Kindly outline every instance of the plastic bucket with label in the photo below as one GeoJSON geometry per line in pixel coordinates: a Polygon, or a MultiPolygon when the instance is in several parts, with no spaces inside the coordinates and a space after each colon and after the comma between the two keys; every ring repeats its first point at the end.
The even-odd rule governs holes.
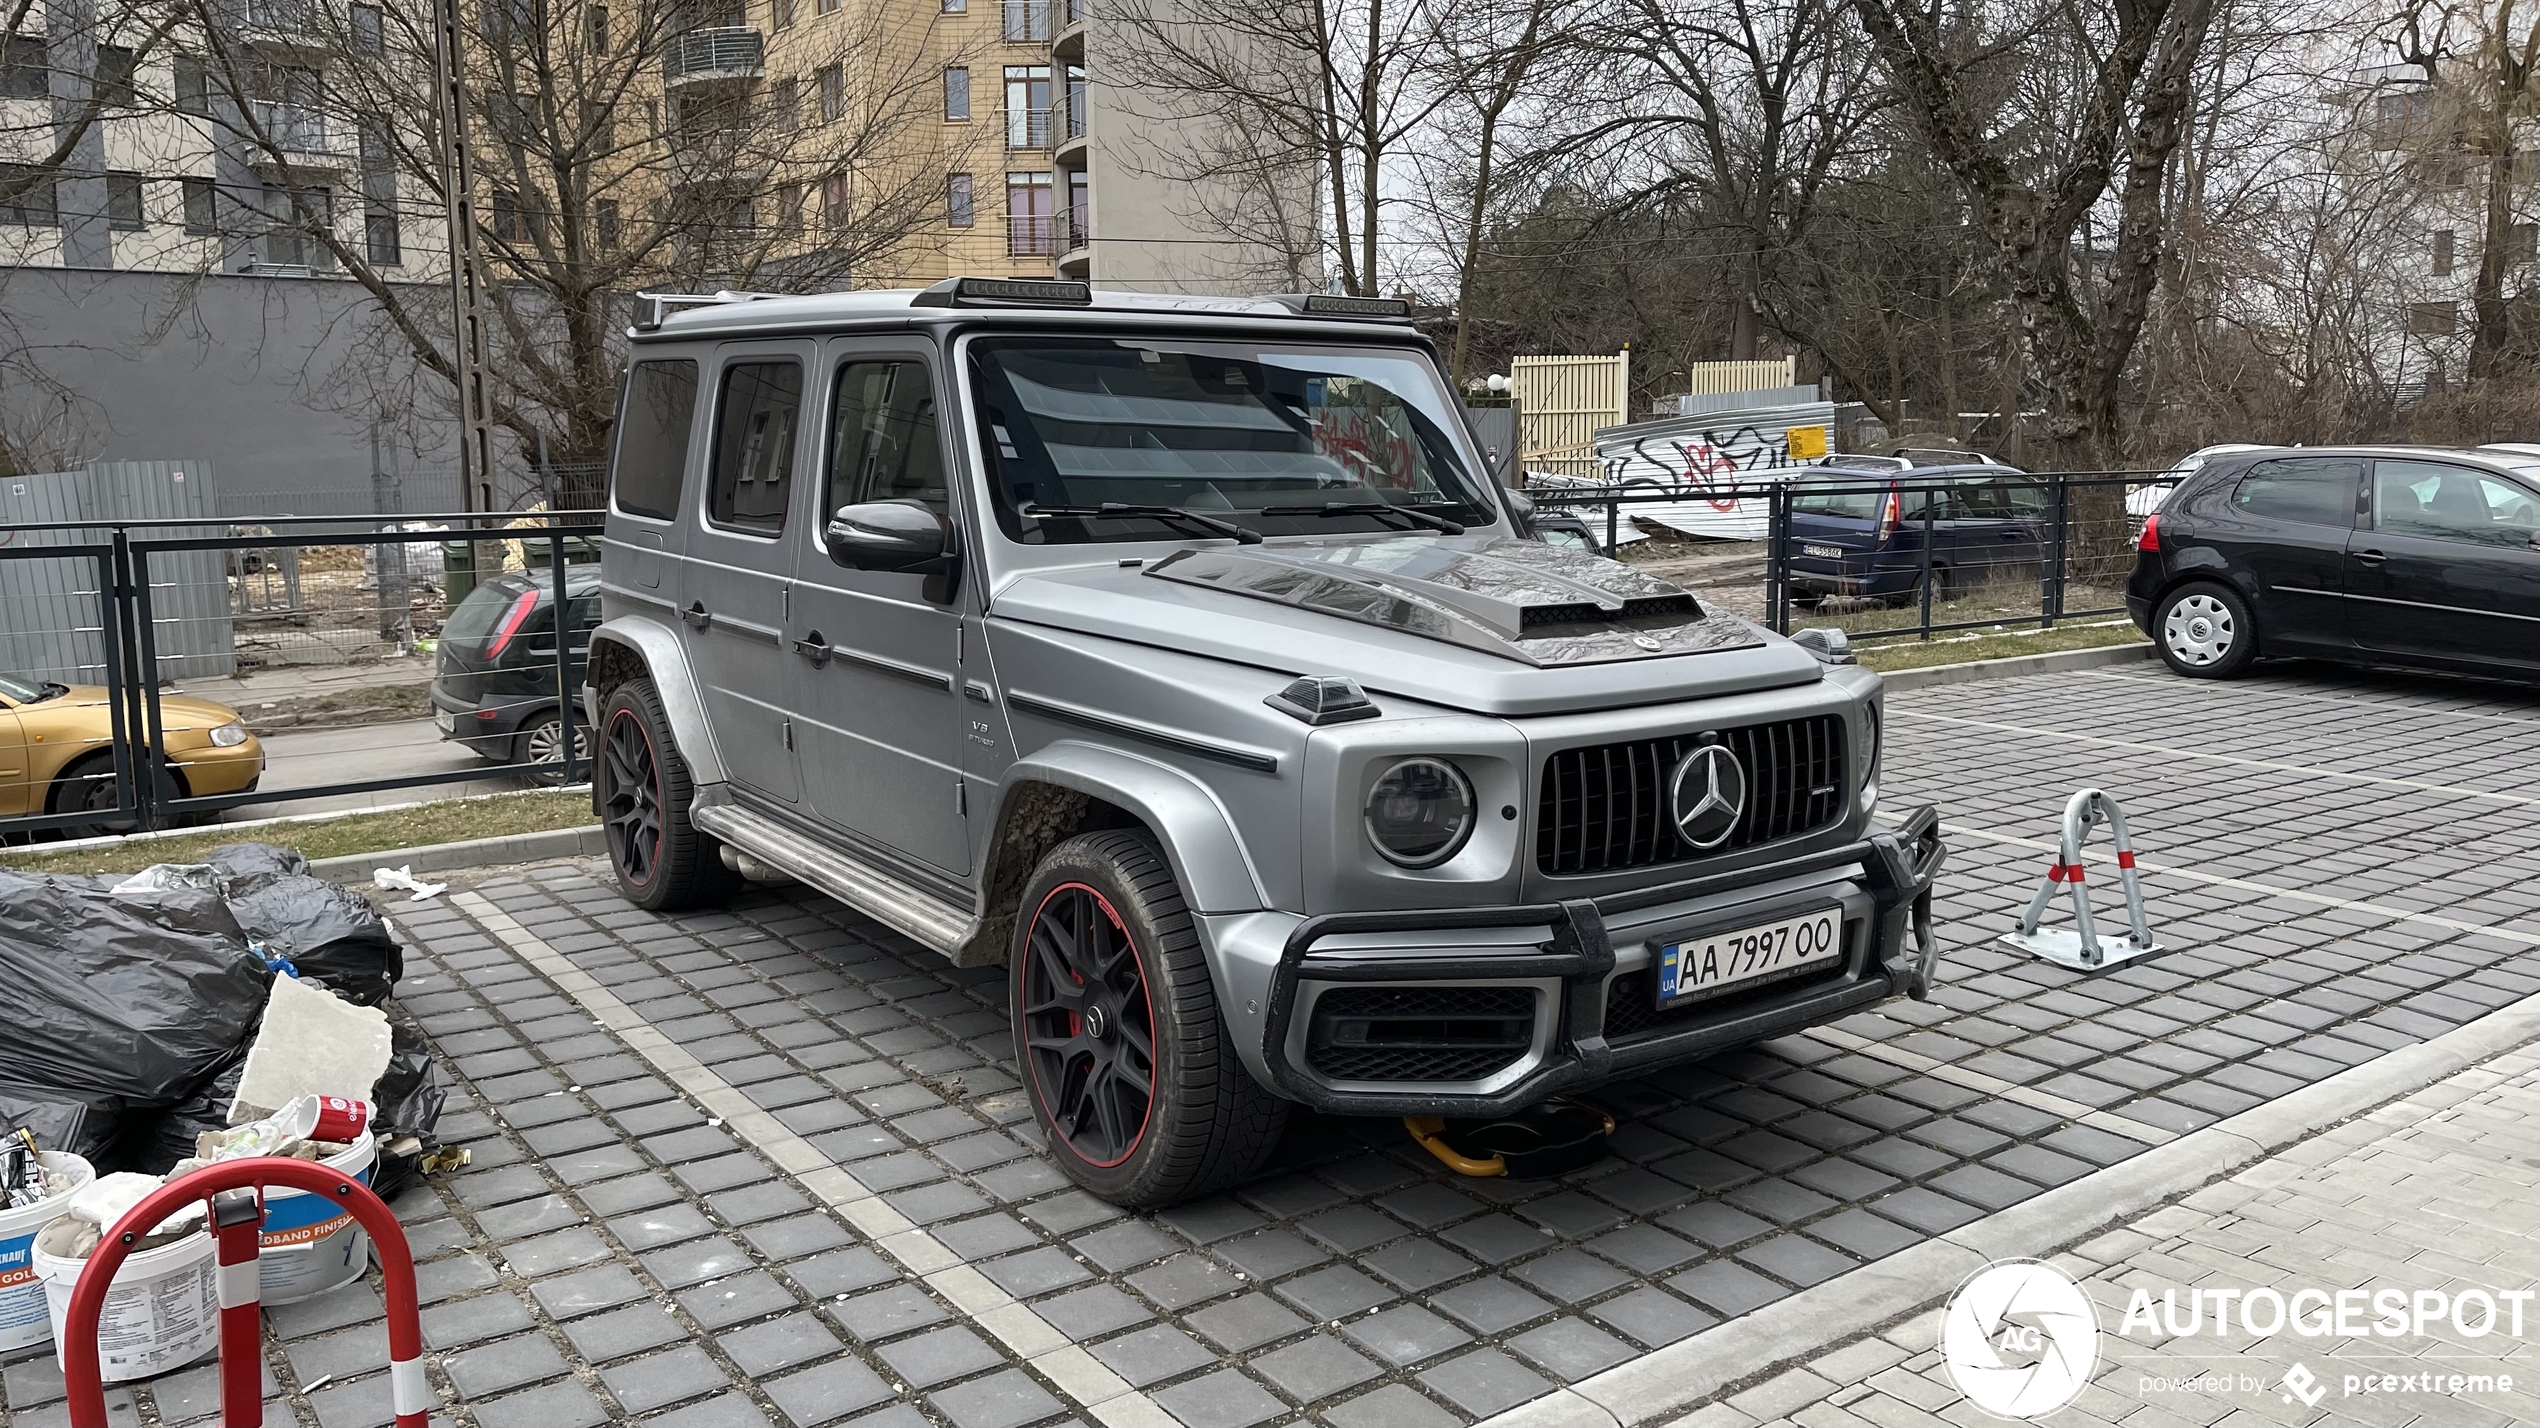
{"type": "MultiPolygon", "coordinates": [[[[259,1251],[259,1288],[261,1301],[268,1306],[292,1303],[334,1289],[359,1277],[368,1265],[370,1238],[349,1211],[331,1199],[286,1189],[267,1191],[259,1251]]],[[[376,1138],[367,1130],[345,1150],[322,1163],[368,1185],[376,1159],[376,1138]]]]}
{"type": "MultiPolygon", "coordinates": [[[[53,1335],[44,1292],[32,1262],[32,1242],[39,1231],[66,1212],[70,1194],[66,1192],[31,1206],[0,1210],[0,1353],[44,1343],[53,1335]]],[[[84,1158],[64,1152],[40,1152],[38,1160],[45,1169],[69,1176],[73,1190],[95,1178],[93,1168],[84,1158]]]]}
{"type": "MultiPolygon", "coordinates": [[[[125,1259],[104,1299],[98,1325],[99,1365],[103,1382],[118,1382],[150,1377],[190,1363],[217,1348],[218,1320],[214,1241],[208,1231],[201,1230],[168,1244],[132,1254],[125,1259]]],[[[57,1358],[74,1288],[88,1259],[62,1259],[37,1249],[32,1252],[33,1265],[43,1282],[57,1358]]]]}

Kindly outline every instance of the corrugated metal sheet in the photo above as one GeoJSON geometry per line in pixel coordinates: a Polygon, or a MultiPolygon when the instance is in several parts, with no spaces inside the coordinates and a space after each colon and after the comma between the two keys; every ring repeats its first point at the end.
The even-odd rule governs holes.
{"type": "Polygon", "coordinates": [[[1608,356],[1576,355],[1517,356],[1513,359],[1509,378],[1521,418],[1520,463],[1525,469],[1585,477],[1598,474],[1594,436],[1597,429],[1628,421],[1629,350],[1608,356]]]}
{"type": "Polygon", "coordinates": [[[1630,516],[1689,534],[1740,540],[1763,539],[1769,532],[1769,502],[1761,497],[1726,497],[1710,494],[1717,488],[1785,482],[1798,473],[1788,456],[1789,430],[1802,426],[1830,430],[1836,417],[1833,403],[1815,401],[1778,406],[1754,407],[1605,428],[1594,435],[1602,480],[1646,494],[1681,494],[1685,500],[1625,507],[1630,516]]]}
{"type": "MultiPolygon", "coordinates": [[[[69,522],[204,518],[208,524],[153,530],[159,539],[219,535],[227,528],[210,522],[217,506],[209,464],[183,461],[93,463],[83,470],[0,478],[0,540],[15,550],[106,543],[110,532],[60,529],[69,522]]],[[[41,679],[90,683],[104,679],[105,609],[94,559],[0,560],[0,660],[10,672],[41,679]]],[[[225,676],[235,671],[226,569],[222,552],[166,552],[148,562],[160,679],[225,676]]]]}

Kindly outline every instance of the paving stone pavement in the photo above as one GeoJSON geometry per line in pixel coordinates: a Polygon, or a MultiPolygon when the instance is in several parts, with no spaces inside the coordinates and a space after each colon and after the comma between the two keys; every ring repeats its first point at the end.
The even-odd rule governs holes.
{"type": "MultiPolygon", "coordinates": [[[[2540,1307],[2528,1302],[2540,1274],[2540,1055],[2529,1045],[2390,1104],[2053,1257],[2088,1293],[2100,1318],[2099,1371],[2065,1409],[2030,1420],[2050,1428],[2294,1425],[2469,1428],[2540,1422],[2540,1307]],[[2250,1334],[2235,1310],[2227,1332],[2188,1311],[2267,1287],[2288,1301],[2304,1290],[2363,1291],[2349,1328],[2307,1317],[2322,1333],[2250,1334]],[[2376,1331],[2372,1295],[2396,1289],[2413,1311],[2421,1292],[2441,1293],[2440,1309],[2467,1292],[2489,1296],[2457,1325],[2439,1313],[2420,1332],[2412,1312],[2396,1334],[2376,1331]],[[2187,1333],[2127,1324],[2137,1291],[2187,1333]],[[2521,1315],[2502,1299],[2519,1290],[2526,1300],[2521,1315]]],[[[1937,1353],[1941,1317],[1937,1308],[1674,1421],[1679,1428],[1745,1428],[1770,1421],[1814,1428],[1930,1428],[1997,1423],[1963,1398],[1937,1353]]]]}
{"type": "MultiPolygon", "coordinates": [[[[1446,1174],[1385,1121],[1298,1117],[1271,1173],[1248,1187],[1151,1216],[1127,1216],[1071,1188],[1045,1160],[1011,1066],[1001,969],[959,969],[812,893],[758,889],[723,911],[656,917],[624,904],[596,866],[565,863],[454,879],[468,896],[389,909],[414,949],[400,1004],[434,1040],[454,1084],[443,1136],[472,1147],[474,1164],[399,1201],[424,1264],[433,1381],[462,1423],[560,1428],[601,1420],[1009,1428],[1068,1417],[1226,1428],[1313,1417],[1334,1428],[1470,1423],[2112,1164],[2154,1144],[2540,991],[2540,885],[2527,864],[2540,714],[2519,690],[2295,670],[2223,686],[2134,671],[1960,685],[1896,695],[1891,707],[1887,805],[1942,804],[1954,844],[1940,899],[1944,984],[1931,1004],[1904,1003],[1599,1092],[1621,1121],[1610,1160],[1554,1183],[1473,1182],[1446,1174]],[[2118,795],[2134,826],[2166,955],[2086,979],[1998,945],[2045,865],[2064,797],[2086,782],[2118,795]],[[711,1096],[675,1084],[664,1066],[695,1067],[711,1096]]],[[[270,1313],[284,1398],[316,1428],[386,1423],[375,1293],[351,1291],[270,1313]]],[[[58,1377],[42,1359],[0,1369],[12,1423],[58,1422],[58,1377]]],[[[127,1398],[142,1419],[179,1423],[213,1404],[166,1379],[127,1398]]]]}

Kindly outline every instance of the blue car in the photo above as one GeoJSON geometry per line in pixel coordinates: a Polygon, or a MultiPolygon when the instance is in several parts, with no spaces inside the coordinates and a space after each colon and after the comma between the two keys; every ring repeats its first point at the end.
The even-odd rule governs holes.
{"type": "Polygon", "coordinates": [[[1828,465],[1799,478],[1792,495],[1789,576],[1792,595],[1809,603],[1831,597],[1900,601],[1918,597],[1921,588],[1928,530],[1934,598],[1945,599],[1970,592],[1999,575],[2033,579],[2044,557],[2052,523],[2046,483],[1999,462],[1882,469],[1828,465]]]}

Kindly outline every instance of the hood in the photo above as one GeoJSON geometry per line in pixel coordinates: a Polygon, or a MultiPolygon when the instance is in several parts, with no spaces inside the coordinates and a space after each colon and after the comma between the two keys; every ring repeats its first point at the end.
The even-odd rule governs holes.
{"type": "MultiPolygon", "coordinates": [[[[66,692],[51,699],[19,706],[16,711],[22,723],[79,728],[98,738],[106,738],[111,725],[111,693],[104,685],[69,685],[66,692]]],[[[206,730],[241,719],[234,709],[218,702],[164,690],[157,701],[168,731],[206,730]]]]}
{"type": "Polygon", "coordinates": [[[1291,673],[1346,676],[1373,690],[1482,713],[1535,714],[1669,701],[1815,682],[1821,669],[1808,653],[1737,618],[1708,610],[1681,588],[1591,553],[1501,537],[1404,535],[1182,550],[1141,570],[1109,565],[1027,573],[996,593],[994,614],[1291,673]]]}

